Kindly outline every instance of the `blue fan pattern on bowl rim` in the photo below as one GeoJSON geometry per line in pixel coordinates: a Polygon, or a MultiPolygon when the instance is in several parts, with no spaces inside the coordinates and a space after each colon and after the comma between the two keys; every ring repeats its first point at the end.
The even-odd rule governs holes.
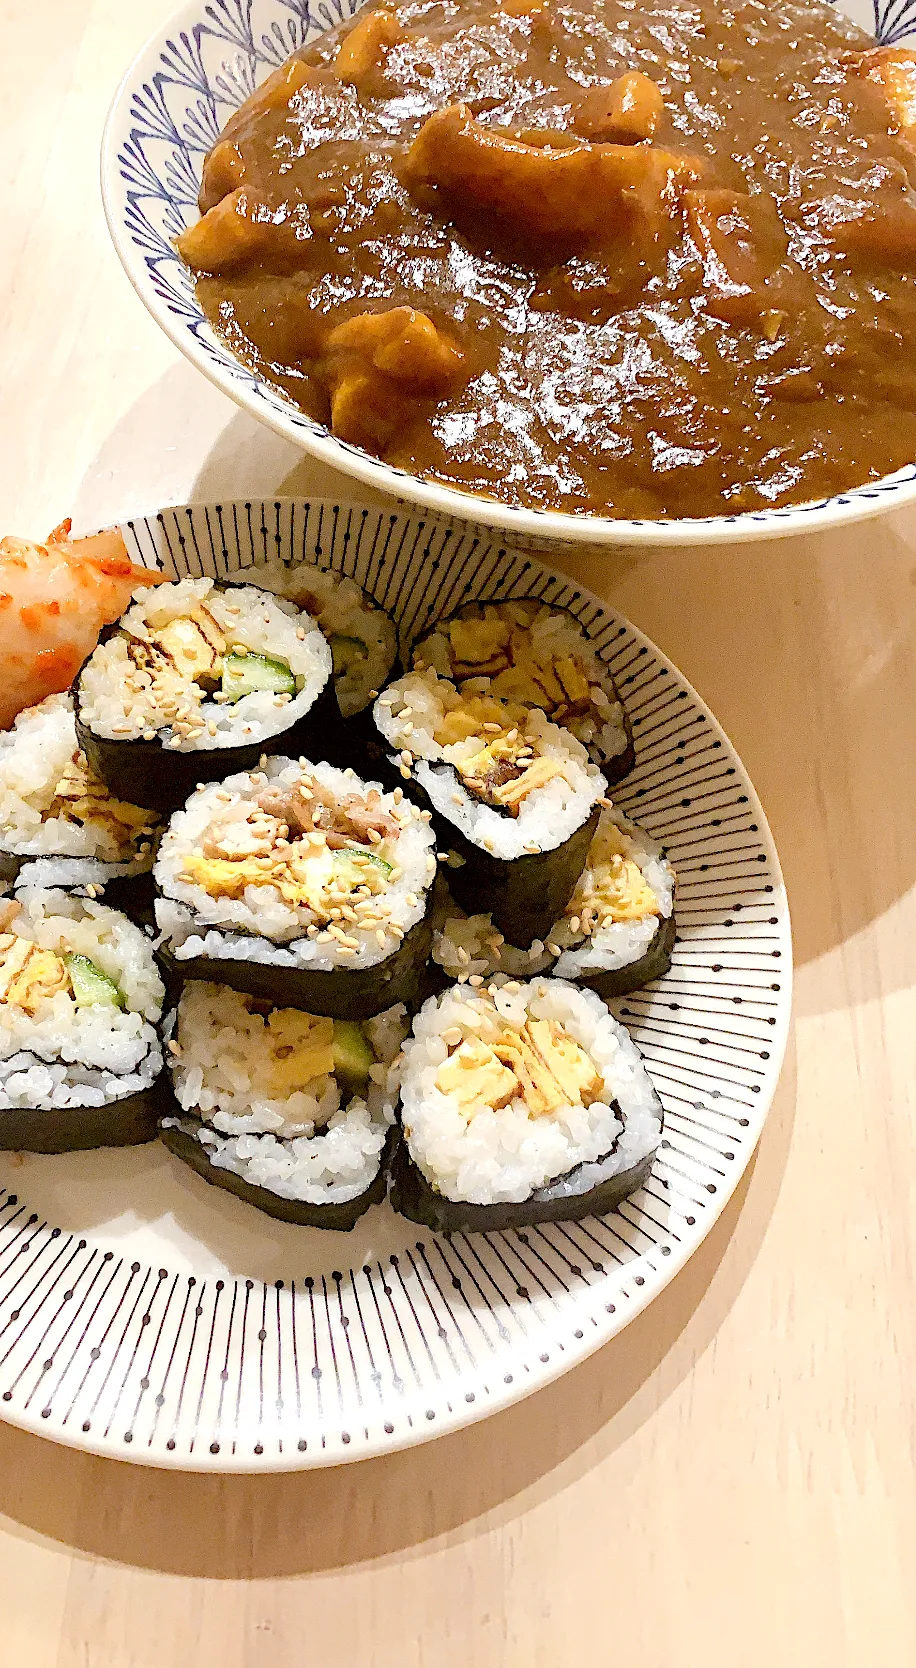
{"type": "MultiPolygon", "coordinates": [[[[327,437],[328,430],[295,408],[229,352],[215,336],[196,299],[190,273],[177,256],[172,240],[198,216],[197,198],[203,161],[229,116],[271,71],[301,46],[354,15],[362,0],[208,0],[199,23],[169,39],[160,55],[161,68],[132,97],[130,134],[118,154],[119,171],[125,188],[122,222],[142,256],[153,290],[178,323],[187,329],[207,356],[252,396],[295,428],[327,437]]],[[[696,524],[763,523],[864,499],[880,500],[916,478],[916,463],[885,479],[842,494],[797,506],[695,520],[696,524]]],[[[871,0],[874,33],[881,44],[896,44],[916,34],[916,0],[871,0]]],[[[409,473],[391,468],[390,473],[410,481],[409,473]]],[[[360,455],[354,447],[338,440],[344,450],[360,455]]],[[[631,526],[649,525],[633,518],[631,526]]],[[[851,0],[849,10],[861,9],[851,0]]]]}

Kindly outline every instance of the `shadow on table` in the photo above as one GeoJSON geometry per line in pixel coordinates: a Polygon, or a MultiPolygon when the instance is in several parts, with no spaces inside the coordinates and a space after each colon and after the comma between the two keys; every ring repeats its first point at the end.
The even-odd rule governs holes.
{"type": "Polygon", "coordinates": [[[267,429],[247,413],[239,410],[219,435],[197,474],[191,496],[202,501],[239,496],[241,491],[259,496],[319,497],[372,502],[382,504],[388,500],[359,481],[331,468],[267,429]],[[238,484],[243,477],[248,484],[242,489],[238,484]]]}
{"type": "Polygon", "coordinates": [[[0,1512],[10,1524],[98,1558],[148,1569],[210,1579],[269,1579],[349,1566],[424,1549],[441,1536],[473,1537],[483,1516],[489,1526],[514,1519],[565,1487],[631,1438],[658,1405],[665,1403],[716,1337],[755,1262],[782,1184],[794,1118],[795,1071],[789,1059],[756,1158],[709,1236],[669,1287],[616,1338],[571,1373],[513,1408],[462,1432],[391,1456],[325,1471],[259,1477],[178,1475],[85,1456],[9,1428],[0,1428],[0,1512]]]}

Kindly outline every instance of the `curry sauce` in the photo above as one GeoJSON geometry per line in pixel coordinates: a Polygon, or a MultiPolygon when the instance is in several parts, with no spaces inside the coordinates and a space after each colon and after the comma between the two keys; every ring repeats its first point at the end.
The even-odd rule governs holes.
{"type": "Polygon", "coordinates": [[[346,440],[414,473],[516,505],[633,517],[713,515],[801,502],[877,479],[916,458],[916,110],[916,60],[906,50],[876,48],[830,7],[755,0],[733,6],[675,0],[595,0],[587,6],[553,0],[414,0],[368,10],[289,61],[231,118],[204,166],[200,221],[178,239],[207,315],[234,351],[307,413],[346,440]]]}

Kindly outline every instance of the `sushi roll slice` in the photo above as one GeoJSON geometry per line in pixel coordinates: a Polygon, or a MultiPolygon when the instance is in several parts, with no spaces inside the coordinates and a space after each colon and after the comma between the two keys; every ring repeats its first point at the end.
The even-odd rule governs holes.
{"type": "Polygon", "coordinates": [[[166,828],[155,867],[157,923],[163,936],[161,952],[174,979],[224,983],[256,997],[334,1018],[364,1018],[400,1002],[415,1002],[430,950],[432,932],[430,907],[436,864],[430,818],[396,790],[391,794],[333,766],[272,758],[262,768],[198,790],[166,828]]]}
{"type": "Polygon", "coordinates": [[[94,901],[59,891],[31,891],[0,906],[0,1149],[49,1153],[142,1143],[153,1139],[168,1093],[157,1026],[162,1014],[164,991],[149,938],[125,916],[94,901]]]}
{"type": "Polygon", "coordinates": [[[570,731],[586,748],[591,759],[601,767],[609,784],[618,781],[632,769],[635,759],[631,728],[610,671],[594,650],[580,623],[571,613],[534,599],[467,604],[413,646],[413,664],[418,667],[430,666],[469,693],[486,694],[540,708],[552,722],[570,731]]]}
{"type": "Polygon", "coordinates": [[[272,1007],[224,986],[196,982],[183,990],[169,1047],[173,1092],[181,1112],[161,1120],[162,1141],[209,1183],[224,1188],[272,1217],[297,1225],[346,1230],[373,1204],[385,1198],[388,1166],[396,1140],[397,1069],[394,1064],[410,1023],[403,1005],[363,1022],[310,1015],[297,1009],[272,1007]]]}
{"type": "Polygon", "coordinates": [[[11,730],[0,733],[0,880],[5,888],[47,887],[104,889],[110,902],[115,891],[128,911],[132,892],[138,902],[144,879],[149,883],[158,824],[158,813],[115,798],[95,774],[77,745],[72,700],[66,694],[56,694],[19,714],[11,730]]]}
{"type": "Polygon", "coordinates": [[[547,938],[550,952],[560,951],[552,970],[558,977],[588,985],[605,999],[623,995],[661,977],[670,967],[676,932],[674,909],[675,874],[660,846],[616,808],[604,808],[582,873],[562,918],[555,922],[547,938]]]}
{"type": "Polygon", "coordinates": [[[399,672],[396,628],[390,616],[351,577],[304,562],[290,565],[274,562],[250,571],[252,583],[292,602],[316,620],[332,650],[334,685],[341,713],[350,735],[373,737],[372,705],[380,690],[399,672]]]}
{"type": "Polygon", "coordinates": [[[398,679],[381,695],[375,706],[375,722],[402,774],[433,810],[441,843],[449,849],[448,884],[461,906],[471,912],[487,912],[508,940],[524,948],[543,935],[565,907],[583,867],[598,818],[606,781],[577,739],[547,719],[541,710],[461,690],[429,668],[398,679]]]}
{"type": "Polygon", "coordinates": [[[441,972],[440,986],[447,980],[479,984],[498,973],[525,979],[545,971],[592,988],[605,999],[625,994],[663,976],[669,970],[676,933],[674,910],[675,874],[660,846],[617,808],[605,805],[585,865],[563,915],[551,925],[544,939],[536,939],[526,950],[507,942],[488,914],[465,915],[440,880],[441,894],[434,914],[433,963],[441,972]]]}
{"type": "Polygon", "coordinates": [[[207,578],[186,580],[139,592],[133,605],[88,658],[75,687],[77,738],[92,767],[118,798],[147,800],[166,812],[180,807],[198,784],[254,767],[264,752],[316,752],[322,758],[325,742],[336,738],[341,723],[333,686],[331,650],[317,625],[291,603],[249,585],[221,586],[207,578]]]}
{"type": "Polygon", "coordinates": [[[404,1138],[394,1161],[391,1201],[398,1212],[436,1231],[486,1231],[606,1213],[644,1182],[662,1134],[662,1106],[633,1041],[596,994],[556,979],[539,978],[524,984],[511,981],[476,990],[456,986],[427,1002],[416,1017],[401,1065],[401,1116],[404,1138]]]}

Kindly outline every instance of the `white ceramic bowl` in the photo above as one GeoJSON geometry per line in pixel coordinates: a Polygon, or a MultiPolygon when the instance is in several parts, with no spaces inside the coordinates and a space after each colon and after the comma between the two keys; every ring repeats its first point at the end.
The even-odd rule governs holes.
{"type": "MultiPolygon", "coordinates": [[[[202,161],[234,108],[290,53],[354,13],[358,0],[191,0],[172,21],[148,41],[128,70],[115,97],[102,141],[102,187],[106,216],[115,246],[134,288],[164,331],[197,367],[236,402],[285,437],[328,464],[384,492],[446,515],[505,530],[514,543],[542,549],[560,545],[677,545],[745,541],[822,530],[865,518],[916,500],[916,464],[861,488],[799,506],[712,517],[663,521],[601,518],[514,508],[395,469],[331,435],[236,360],[215,335],[197,303],[190,274],[177,257],[171,240],[196,217],[202,161]]],[[[916,30],[915,0],[844,0],[844,7],[861,24],[895,45],[916,30]]]]}

